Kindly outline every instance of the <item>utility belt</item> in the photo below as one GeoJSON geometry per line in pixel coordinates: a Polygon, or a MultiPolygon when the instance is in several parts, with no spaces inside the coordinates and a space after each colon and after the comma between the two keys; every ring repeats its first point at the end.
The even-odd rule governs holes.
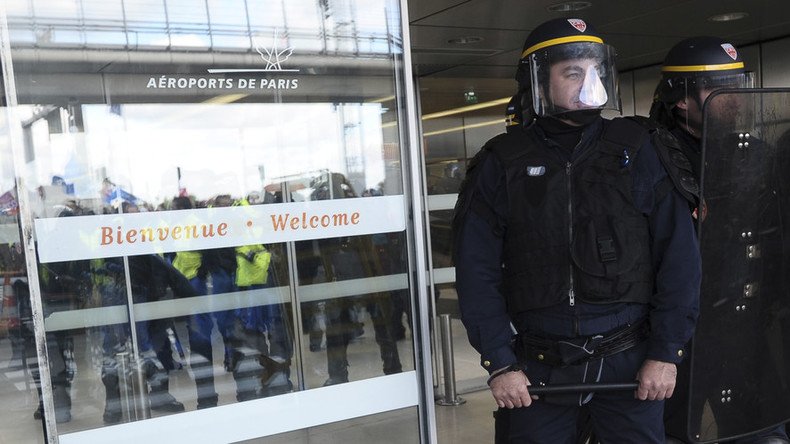
{"type": "Polygon", "coordinates": [[[634,323],[603,334],[562,340],[550,339],[522,333],[518,335],[516,343],[518,358],[536,361],[555,367],[560,367],[585,363],[596,359],[608,357],[629,349],[637,345],[648,338],[650,330],[648,319],[644,318],[634,323]]]}

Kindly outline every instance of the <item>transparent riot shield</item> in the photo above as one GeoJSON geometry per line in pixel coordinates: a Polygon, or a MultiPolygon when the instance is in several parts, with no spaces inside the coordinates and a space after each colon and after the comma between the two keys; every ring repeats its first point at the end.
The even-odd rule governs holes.
{"type": "Polygon", "coordinates": [[[747,90],[720,90],[710,95],[705,105],[702,147],[703,167],[701,182],[705,211],[699,212],[705,216],[699,225],[700,243],[703,261],[700,316],[692,348],[689,396],[688,437],[691,442],[716,442],[769,430],[790,419],[790,259],[790,224],[790,89],[751,89],[747,90]]]}

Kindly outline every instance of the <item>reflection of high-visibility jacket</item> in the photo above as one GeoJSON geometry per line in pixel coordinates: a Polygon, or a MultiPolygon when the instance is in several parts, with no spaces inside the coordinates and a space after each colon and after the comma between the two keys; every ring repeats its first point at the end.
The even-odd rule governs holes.
{"type": "Polygon", "coordinates": [[[114,282],[114,278],[107,273],[100,272],[100,270],[104,270],[105,263],[105,259],[101,258],[96,259],[91,259],[89,265],[90,263],[90,271],[92,283],[95,289],[103,285],[107,285],[114,282]]]}
{"type": "Polygon", "coordinates": [[[264,246],[260,245],[251,245],[236,247],[236,254],[237,265],[236,278],[236,285],[240,287],[248,287],[254,285],[262,285],[266,283],[268,278],[268,271],[271,259],[271,255],[264,246]]]}
{"type": "Polygon", "coordinates": [[[181,251],[176,253],[176,257],[171,264],[188,279],[192,279],[197,276],[202,263],[202,257],[201,253],[193,251],[181,251]]]}

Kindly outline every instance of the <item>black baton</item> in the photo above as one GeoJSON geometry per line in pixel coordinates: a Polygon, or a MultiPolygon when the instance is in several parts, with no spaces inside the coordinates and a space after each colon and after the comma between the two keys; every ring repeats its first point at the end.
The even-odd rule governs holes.
{"type": "Polygon", "coordinates": [[[638,382],[630,382],[626,383],[595,383],[565,384],[543,385],[529,386],[528,388],[530,395],[562,394],[591,392],[612,391],[618,391],[635,390],[639,384],[638,382]]]}

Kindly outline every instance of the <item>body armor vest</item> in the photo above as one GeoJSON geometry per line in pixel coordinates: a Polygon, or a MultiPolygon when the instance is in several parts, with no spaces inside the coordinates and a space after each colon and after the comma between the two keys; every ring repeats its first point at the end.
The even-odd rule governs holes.
{"type": "Polygon", "coordinates": [[[503,138],[492,150],[506,170],[509,213],[504,239],[503,268],[503,291],[511,314],[551,306],[564,301],[572,305],[577,301],[592,303],[634,302],[647,304],[653,293],[654,273],[651,260],[648,217],[635,207],[632,195],[632,167],[640,146],[650,134],[647,129],[624,118],[609,122],[604,121],[604,132],[579,156],[571,162],[564,161],[529,130],[503,138]],[[623,138],[623,131],[631,135],[623,138]]]}

